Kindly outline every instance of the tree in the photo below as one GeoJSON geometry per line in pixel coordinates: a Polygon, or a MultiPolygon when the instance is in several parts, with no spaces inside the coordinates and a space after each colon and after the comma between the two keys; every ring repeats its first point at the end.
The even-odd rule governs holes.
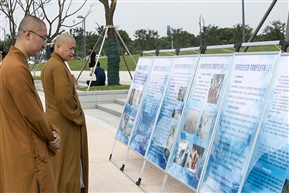
{"type": "Polygon", "coordinates": [[[161,37],[161,39],[160,37],[158,41],[159,43],[158,44],[159,48],[164,49],[170,49],[171,48],[171,44],[170,37],[161,37]]]}
{"type": "MultiPolygon", "coordinates": [[[[41,18],[47,23],[48,23],[48,33],[47,38],[48,36],[48,42],[50,42],[57,36],[65,31],[65,30],[61,28],[64,27],[70,28],[79,24],[82,21],[75,23],[77,24],[69,25],[64,24],[65,20],[72,16],[75,17],[76,14],[83,8],[87,1],[88,0],[83,0],[81,5],[73,11],[72,8],[73,0],[59,0],[57,1],[58,9],[58,14],[54,15],[54,17],[50,19],[45,9],[45,5],[52,1],[50,0],[42,0],[38,1],[34,0],[30,0],[38,6],[40,10],[39,10],[37,15],[41,18]],[[53,31],[53,27],[56,23],[56,27],[53,31]]],[[[88,15],[92,7],[91,5],[90,8],[87,13],[88,15]]]]}
{"type": "Polygon", "coordinates": [[[196,37],[192,34],[191,34],[186,31],[182,31],[184,30],[181,28],[177,29],[172,29],[172,31],[171,35],[173,36],[173,40],[174,48],[182,48],[191,47],[197,44],[197,42],[196,37]]]}
{"type": "MultiPolygon", "coordinates": [[[[50,43],[56,37],[60,34],[64,32],[64,28],[63,30],[62,27],[72,27],[77,25],[81,22],[71,25],[65,25],[64,23],[69,17],[73,16],[83,8],[87,1],[88,0],[84,0],[81,5],[76,8],[78,9],[72,10],[73,0],[57,0],[58,9],[58,13],[52,18],[49,17],[47,11],[46,6],[49,6],[50,3],[56,1],[48,0],[11,0],[9,1],[1,0],[0,5],[0,11],[4,13],[7,18],[9,22],[9,27],[11,39],[12,44],[14,44],[16,39],[17,31],[16,33],[17,25],[16,23],[19,18],[19,12],[23,12],[23,16],[34,15],[42,19],[46,23],[48,23],[48,32],[47,36],[48,40],[47,42],[50,43]],[[52,27],[56,25],[55,29],[52,27]]],[[[88,10],[88,14],[89,12],[91,10],[88,10]]]]}
{"type": "Polygon", "coordinates": [[[118,48],[117,39],[116,41],[115,31],[114,27],[113,20],[114,13],[116,8],[117,0],[111,0],[110,6],[108,0],[98,0],[104,5],[105,11],[106,28],[108,26],[108,30],[107,34],[108,38],[107,51],[108,62],[107,67],[107,71],[108,85],[119,85],[119,70],[120,56],[118,48]]]}
{"type": "Polygon", "coordinates": [[[235,43],[234,39],[233,38],[233,32],[232,28],[220,28],[219,31],[219,33],[217,37],[216,38],[220,43],[220,44],[224,45],[222,44],[230,44],[235,43]]]}
{"type": "MultiPolygon", "coordinates": [[[[243,28],[241,24],[238,24],[233,26],[233,42],[231,43],[239,43],[243,42],[243,28]]],[[[250,37],[252,35],[253,29],[254,28],[252,28],[247,25],[245,25],[245,43],[247,39],[248,41],[250,37]]]]}
{"type": "Polygon", "coordinates": [[[140,52],[146,50],[160,49],[158,43],[159,35],[157,31],[153,30],[139,29],[141,30],[137,30],[134,35],[135,38],[134,43],[137,51],[140,52]]]}
{"type": "Polygon", "coordinates": [[[268,25],[264,28],[262,36],[262,40],[264,41],[277,40],[284,40],[285,36],[285,34],[286,24],[281,22],[280,20],[276,20],[278,21],[274,21],[270,22],[270,25],[268,25]]]}
{"type": "Polygon", "coordinates": [[[12,44],[14,44],[16,39],[16,24],[14,18],[14,14],[17,7],[17,0],[13,0],[9,1],[1,0],[0,6],[0,10],[7,18],[9,23],[10,35],[11,39],[10,39],[12,44]]]}
{"type": "Polygon", "coordinates": [[[221,43],[219,39],[217,38],[219,34],[219,28],[218,26],[214,26],[210,25],[206,27],[204,26],[203,28],[202,39],[204,43],[205,46],[210,45],[220,45],[221,43]]]}

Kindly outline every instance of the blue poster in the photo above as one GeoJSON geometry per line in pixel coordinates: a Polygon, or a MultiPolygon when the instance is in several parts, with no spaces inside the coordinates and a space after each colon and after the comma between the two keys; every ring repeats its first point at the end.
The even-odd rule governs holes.
{"type": "Polygon", "coordinates": [[[289,193],[289,113],[289,55],[282,55],[278,65],[272,88],[263,120],[258,137],[247,173],[243,187],[241,192],[248,193],[258,192],[283,193],[289,193]]]}
{"type": "Polygon", "coordinates": [[[233,193],[238,192],[242,178],[244,174],[245,167],[248,162],[248,157],[252,147],[253,142],[256,136],[256,131],[258,127],[264,107],[274,70],[278,57],[278,53],[259,53],[253,54],[241,53],[236,53],[232,67],[228,84],[224,97],[222,108],[220,112],[220,117],[216,126],[215,133],[208,158],[208,162],[199,191],[203,193],[211,192],[226,193],[233,193]]]}
{"type": "Polygon", "coordinates": [[[147,151],[146,156],[151,162],[155,164],[162,169],[165,169],[172,147],[176,135],[177,135],[179,123],[188,94],[195,71],[197,65],[198,57],[197,55],[193,56],[177,56],[174,60],[170,76],[165,93],[163,101],[160,108],[160,112],[157,119],[156,125],[153,131],[151,142],[147,151]]]}
{"type": "Polygon", "coordinates": [[[144,90],[145,85],[152,67],[154,57],[140,57],[137,65],[131,85],[128,94],[128,96],[125,103],[123,112],[120,121],[116,135],[116,139],[117,139],[121,142],[127,145],[130,138],[137,114],[142,97],[144,90]]]}
{"type": "Polygon", "coordinates": [[[228,55],[202,55],[198,63],[197,71],[194,78],[187,104],[184,110],[184,114],[180,126],[180,131],[178,135],[177,142],[174,147],[174,150],[168,165],[168,173],[194,189],[197,188],[205,160],[208,147],[211,137],[212,130],[213,130],[217,114],[225,88],[226,82],[233,56],[232,54],[228,55]]]}
{"type": "Polygon", "coordinates": [[[134,126],[131,138],[129,142],[129,147],[136,152],[143,156],[145,155],[155,121],[163,96],[173,61],[174,57],[155,57],[152,68],[146,87],[145,92],[142,94],[144,95],[139,108],[140,108],[136,118],[135,126],[134,126]]]}

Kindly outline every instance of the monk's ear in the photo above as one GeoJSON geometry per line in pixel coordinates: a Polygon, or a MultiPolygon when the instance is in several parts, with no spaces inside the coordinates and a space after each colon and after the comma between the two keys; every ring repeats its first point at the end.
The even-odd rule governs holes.
{"type": "MultiPolygon", "coordinates": [[[[23,37],[26,39],[30,40],[31,35],[30,37],[30,31],[28,30],[22,32],[23,34],[23,37]]],[[[20,32],[20,33],[21,33],[21,32],[20,32]]]]}
{"type": "Polygon", "coordinates": [[[61,45],[60,44],[56,44],[56,46],[55,46],[58,51],[61,47],[61,45]]]}

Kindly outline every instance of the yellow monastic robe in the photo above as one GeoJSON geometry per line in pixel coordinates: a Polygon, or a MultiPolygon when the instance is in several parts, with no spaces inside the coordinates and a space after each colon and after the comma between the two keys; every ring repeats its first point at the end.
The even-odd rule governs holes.
{"type": "Polygon", "coordinates": [[[3,61],[0,67],[0,161],[0,192],[27,193],[35,193],[39,192],[54,193],[55,189],[52,166],[49,153],[56,153],[49,151],[47,144],[54,139],[52,132],[55,128],[50,125],[45,116],[42,104],[35,87],[25,55],[15,47],[11,47],[10,51],[3,61]]]}
{"type": "Polygon", "coordinates": [[[41,74],[42,83],[45,95],[46,109],[46,115],[49,121],[54,124],[60,129],[61,135],[61,143],[60,150],[56,156],[52,160],[53,163],[55,179],[59,193],[77,193],[81,192],[80,187],[80,158],[82,161],[83,175],[85,188],[81,191],[87,193],[88,191],[88,158],[87,135],[85,117],[75,89],[72,77],[64,62],[58,54],[54,52],[43,68],[41,74]]]}

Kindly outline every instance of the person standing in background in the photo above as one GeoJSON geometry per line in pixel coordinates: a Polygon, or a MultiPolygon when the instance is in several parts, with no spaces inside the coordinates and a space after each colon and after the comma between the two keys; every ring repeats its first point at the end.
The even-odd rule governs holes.
{"type": "Polygon", "coordinates": [[[58,155],[53,158],[52,163],[53,163],[55,179],[58,193],[88,193],[88,153],[87,134],[85,118],[74,84],[74,82],[70,72],[65,63],[67,61],[71,60],[75,53],[76,43],[74,37],[67,33],[65,33],[58,36],[55,43],[54,51],[49,59],[44,66],[41,73],[41,78],[45,96],[46,109],[45,113],[49,121],[61,128],[62,143],[58,155]]]}
{"type": "Polygon", "coordinates": [[[92,47],[90,47],[89,52],[90,56],[89,63],[90,72],[90,76],[92,76],[95,64],[96,64],[96,55],[95,50],[94,52],[92,47]]]}
{"type": "Polygon", "coordinates": [[[56,187],[54,182],[52,165],[50,156],[54,156],[58,151],[60,144],[60,138],[56,127],[46,119],[41,101],[35,87],[33,78],[31,74],[27,60],[31,56],[37,56],[40,50],[46,48],[46,39],[47,31],[45,23],[37,17],[31,16],[26,16],[21,22],[18,29],[18,33],[15,45],[11,47],[0,67],[0,192],[16,192],[51,193],[56,191],[56,187]]]}

